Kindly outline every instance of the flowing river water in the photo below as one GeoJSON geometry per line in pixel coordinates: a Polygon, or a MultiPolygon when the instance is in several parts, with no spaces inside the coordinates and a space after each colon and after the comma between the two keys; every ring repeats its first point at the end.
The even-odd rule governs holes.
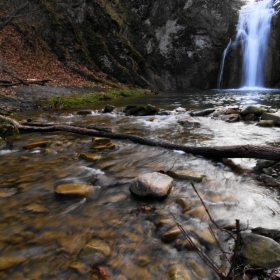
{"type": "MultiPolygon", "coordinates": [[[[251,169],[257,163],[255,159],[235,160],[239,168],[210,159],[160,148],[143,146],[127,141],[113,141],[116,145],[115,149],[96,152],[89,150],[92,137],[62,132],[21,134],[16,137],[13,150],[8,150],[3,146],[0,152],[0,268],[0,279],[117,279],[121,280],[154,279],[177,279],[174,271],[180,266],[182,279],[215,279],[213,272],[205,265],[192,248],[182,250],[183,235],[171,234],[166,239],[162,240],[164,234],[171,228],[176,233],[175,221],[170,213],[188,230],[204,252],[213,260],[220,262],[220,252],[208,228],[210,221],[189,181],[175,180],[171,194],[163,201],[142,201],[132,196],[129,191],[129,181],[140,174],[173,168],[190,170],[205,175],[202,183],[196,183],[196,187],[214,219],[221,225],[234,224],[236,219],[249,228],[260,227],[280,229],[278,215],[273,215],[272,210],[280,214],[279,193],[274,189],[265,187],[262,183],[250,176],[251,169]],[[54,191],[56,186],[62,183],[90,183],[97,177],[92,197],[76,199],[62,199],[55,196],[54,191]],[[86,243],[94,238],[101,241],[102,250],[107,252],[89,264],[84,264],[79,257],[79,253],[86,243]],[[24,151],[23,146],[31,141],[48,140],[48,147],[24,151]],[[79,153],[95,153],[97,160],[92,163],[79,158],[79,153]],[[185,199],[191,209],[185,214],[180,204],[176,203],[180,199],[185,199]]],[[[84,116],[77,115],[76,111],[36,112],[20,115],[21,120],[30,118],[35,121],[84,125],[98,125],[99,127],[110,128],[115,132],[134,134],[153,139],[162,139],[172,142],[188,145],[204,145],[263,144],[280,146],[280,127],[264,128],[256,126],[254,122],[243,122],[229,123],[209,117],[194,117],[201,123],[199,127],[185,127],[179,124],[178,120],[189,115],[191,109],[215,108],[229,106],[261,105],[276,108],[279,104],[280,92],[275,90],[257,91],[213,90],[208,91],[161,94],[131,99],[119,99],[109,103],[118,106],[112,114],[102,114],[99,109],[104,108],[105,103],[91,108],[92,114],[84,116]],[[179,107],[187,108],[186,112],[171,115],[159,116],[152,123],[149,116],[143,117],[125,116],[122,112],[122,107],[128,104],[134,105],[145,104],[152,104],[164,109],[172,110],[179,107]]]]}

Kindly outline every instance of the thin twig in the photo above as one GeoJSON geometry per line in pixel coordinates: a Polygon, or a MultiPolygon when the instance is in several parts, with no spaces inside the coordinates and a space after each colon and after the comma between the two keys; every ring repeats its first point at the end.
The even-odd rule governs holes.
{"type": "Polygon", "coordinates": [[[227,232],[233,239],[234,237],[234,235],[232,233],[225,229],[222,229],[215,221],[212,217],[208,209],[205,204],[200,195],[196,189],[192,181],[191,184],[195,192],[199,198],[201,202],[205,209],[205,210],[209,217],[211,221],[216,227],[222,231],[227,232]]]}

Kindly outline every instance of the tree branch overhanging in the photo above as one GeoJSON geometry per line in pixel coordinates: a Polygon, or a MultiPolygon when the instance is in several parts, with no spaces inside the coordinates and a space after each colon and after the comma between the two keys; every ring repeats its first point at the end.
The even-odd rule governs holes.
{"type": "Polygon", "coordinates": [[[211,158],[251,158],[272,160],[276,161],[280,161],[280,148],[262,145],[243,145],[221,146],[198,147],[188,146],[157,140],[153,140],[134,135],[116,133],[104,131],[99,131],[95,129],[77,126],[73,126],[61,124],[54,124],[50,125],[42,124],[42,126],[23,125],[16,121],[8,117],[0,115],[0,120],[6,121],[18,128],[22,132],[44,132],[63,131],[80,134],[99,137],[107,137],[111,139],[125,140],[129,140],[135,143],[141,144],[143,145],[161,147],[167,149],[184,151],[184,152],[211,158]]]}

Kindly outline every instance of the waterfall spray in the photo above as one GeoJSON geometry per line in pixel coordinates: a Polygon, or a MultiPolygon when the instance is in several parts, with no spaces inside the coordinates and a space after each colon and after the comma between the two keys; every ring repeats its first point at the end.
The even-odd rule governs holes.
{"type": "Polygon", "coordinates": [[[264,87],[265,67],[266,58],[268,42],[270,31],[271,19],[274,13],[273,4],[274,0],[262,0],[264,1],[253,2],[246,5],[241,8],[237,28],[237,36],[236,34],[235,44],[241,43],[243,55],[242,74],[242,87],[264,87]]]}
{"type": "Polygon", "coordinates": [[[220,71],[218,81],[218,89],[221,89],[222,78],[223,74],[224,64],[227,53],[229,48],[230,48],[232,40],[231,42],[231,38],[226,48],[223,53],[222,60],[220,67],[220,71]]]}

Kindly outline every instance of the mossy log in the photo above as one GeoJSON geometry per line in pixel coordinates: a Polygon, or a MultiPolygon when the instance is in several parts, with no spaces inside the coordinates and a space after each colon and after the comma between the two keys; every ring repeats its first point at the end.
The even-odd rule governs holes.
{"type": "Polygon", "coordinates": [[[106,137],[110,138],[110,139],[127,140],[143,145],[161,147],[167,149],[184,151],[184,152],[211,158],[253,158],[280,161],[280,149],[275,147],[262,145],[243,145],[221,146],[198,147],[188,146],[158,140],[158,141],[153,140],[134,135],[109,132],[77,126],[73,126],[61,124],[56,124],[48,125],[42,124],[42,126],[23,125],[16,121],[8,117],[0,115],[0,120],[9,122],[16,127],[22,132],[44,132],[63,131],[91,136],[106,137]]]}

